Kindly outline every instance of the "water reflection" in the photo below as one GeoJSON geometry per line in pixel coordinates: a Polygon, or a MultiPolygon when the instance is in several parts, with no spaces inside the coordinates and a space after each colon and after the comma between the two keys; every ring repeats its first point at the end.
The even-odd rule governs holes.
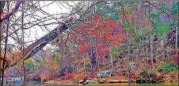
{"type": "MultiPolygon", "coordinates": [[[[49,85],[52,86],[179,86],[178,83],[172,83],[158,84],[138,84],[134,83],[129,85],[128,83],[114,83],[112,84],[94,84],[80,85],[49,85]]],[[[45,86],[50,86],[46,84],[45,86]]],[[[44,85],[43,84],[43,86],[44,86],[44,85]]]]}

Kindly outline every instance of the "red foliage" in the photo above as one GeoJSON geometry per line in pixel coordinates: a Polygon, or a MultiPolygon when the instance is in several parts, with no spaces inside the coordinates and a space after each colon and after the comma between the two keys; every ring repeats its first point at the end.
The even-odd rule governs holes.
{"type": "MultiPolygon", "coordinates": [[[[125,42],[126,38],[126,36],[124,31],[124,27],[119,21],[119,24],[113,20],[108,20],[105,18],[101,19],[101,15],[99,14],[95,14],[92,19],[91,21],[84,22],[80,24],[76,27],[76,30],[81,33],[86,34],[90,36],[92,36],[97,39],[102,41],[112,43],[110,44],[114,46],[122,44],[125,42]]],[[[89,47],[89,45],[85,44],[81,46],[79,50],[80,51],[83,53],[87,51],[89,47]]],[[[106,48],[105,46],[104,51],[103,51],[99,50],[98,49],[99,53],[98,55],[103,55],[104,52],[106,53],[105,48],[106,48]]],[[[99,45],[98,48],[99,49],[104,49],[99,47],[104,47],[103,45],[99,45]]],[[[87,39],[85,38],[80,38],[83,39],[87,39]]]]}
{"type": "Polygon", "coordinates": [[[80,52],[84,53],[89,49],[89,45],[87,44],[83,44],[85,45],[82,45],[79,49],[80,52]]]}
{"type": "Polygon", "coordinates": [[[93,23],[97,23],[101,16],[99,15],[101,14],[95,14],[93,17],[93,23]]]}
{"type": "Polygon", "coordinates": [[[113,31],[117,30],[118,24],[113,20],[108,20],[104,18],[103,21],[100,19],[100,15],[98,14],[94,15],[94,16],[92,21],[90,21],[82,23],[76,27],[76,29],[78,32],[85,33],[89,35],[96,36],[94,37],[99,37],[104,36],[104,34],[112,33],[113,31]]]}
{"type": "Polygon", "coordinates": [[[109,55],[109,49],[106,45],[102,44],[98,44],[100,45],[97,45],[97,53],[99,57],[103,57],[107,55],[109,55]]]}
{"type": "Polygon", "coordinates": [[[126,38],[125,34],[118,34],[114,36],[113,41],[111,45],[116,46],[114,45],[119,45],[125,43],[126,38]]]}
{"type": "Polygon", "coordinates": [[[113,38],[112,34],[108,34],[104,36],[104,41],[112,41],[113,39],[113,38]]]}

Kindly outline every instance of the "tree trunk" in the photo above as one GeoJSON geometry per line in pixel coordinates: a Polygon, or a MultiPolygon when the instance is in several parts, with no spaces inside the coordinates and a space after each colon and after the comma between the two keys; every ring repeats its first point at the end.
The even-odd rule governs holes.
{"type": "MultiPolygon", "coordinates": [[[[176,26],[176,56],[177,60],[176,58],[177,62],[178,66],[179,64],[179,60],[178,51],[179,53],[178,48],[178,28],[176,26]]],[[[179,78],[179,68],[178,70],[178,76],[179,78]]],[[[179,6],[179,1],[178,4],[179,6]]],[[[179,15],[179,13],[177,14],[179,15]]],[[[178,20],[178,22],[179,22],[179,21],[178,20]]],[[[179,82],[178,83],[179,85],[179,82]]],[[[178,16],[178,17],[179,17],[179,16],[178,16]]],[[[178,79],[178,80],[179,80],[179,79],[178,79]]]]}
{"type": "Polygon", "coordinates": [[[113,60],[112,56],[111,47],[109,45],[109,51],[111,64],[112,70],[114,66],[113,65],[113,60]]]}
{"type": "Polygon", "coordinates": [[[26,76],[26,69],[24,64],[25,64],[24,51],[24,30],[23,29],[24,25],[23,27],[24,23],[24,5],[23,4],[25,3],[22,3],[22,16],[21,25],[22,23],[21,28],[22,29],[21,36],[22,34],[21,43],[21,47],[23,59],[23,67],[24,73],[23,86],[25,86],[26,76]]]}
{"type": "MultiPolygon", "coordinates": [[[[1,48],[2,44],[0,40],[0,77],[2,77],[1,79],[3,79],[2,75],[3,74],[2,71],[3,69],[2,64],[4,60],[1,58],[3,58],[2,55],[2,46],[1,48]]],[[[5,3],[5,1],[0,1],[0,18],[2,16],[3,10],[5,3]]],[[[3,31],[2,24],[1,25],[2,21],[0,21],[0,39],[1,41],[3,34],[2,36],[3,32],[1,31],[3,31]]],[[[1,82],[1,86],[3,85],[3,80],[0,80],[1,82]]]]}
{"type": "Polygon", "coordinates": [[[151,59],[150,63],[151,61],[151,68],[153,68],[153,35],[151,33],[150,38],[150,61],[151,59]]]}

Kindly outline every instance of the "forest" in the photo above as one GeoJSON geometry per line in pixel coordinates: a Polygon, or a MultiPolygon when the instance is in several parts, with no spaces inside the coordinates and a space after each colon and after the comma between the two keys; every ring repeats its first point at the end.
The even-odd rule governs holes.
{"type": "Polygon", "coordinates": [[[179,4],[178,0],[124,0],[108,1],[104,0],[94,1],[35,1],[17,0],[15,1],[0,1],[0,80],[1,86],[30,86],[73,85],[80,85],[111,86],[134,85],[139,86],[144,84],[153,86],[154,85],[178,85],[179,83],[179,38],[179,4]]]}

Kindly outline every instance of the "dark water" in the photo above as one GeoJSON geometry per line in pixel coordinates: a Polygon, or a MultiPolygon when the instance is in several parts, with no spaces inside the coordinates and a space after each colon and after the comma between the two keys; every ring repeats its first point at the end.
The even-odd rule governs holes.
{"type": "Polygon", "coordinates": [[[130,85],[126,83],[122,83],[118,84],[105,84],[91,85],[85,85],[88,86],[178,86],[178,84],[177,83],[173,84],[132,84],[130,85]]]}
{"type": "MultiPolygon", "coordinates": [[[[14,81],[12,82],[6,82],[5,81],[4,86],[21,86],[23,83],[23,81],[14,81]]],[[[24,86],[41,86],[41,83],[36,81],[30,81],[26,82],[26,85],[24,86]]]]}
{"type": "MultiPolygon", "coordinates": [[[[80,85],[50,85],[51,86],[179,86],[177,83],[174,83],[170,84],[172,83],[168,84],[133,84],[129,85],[126,83],[118,83],[114,84],[94,84],[80,85]]],[[[45,86],[49,86],[49,85],[45,85],[45,86]]]]}
{"type": "Polygon", "coordinates": [[[28,82],[27,81],[26,86],[41,86],[41,83],[38,81],[30,81],[32,82],[28,82]]]}

